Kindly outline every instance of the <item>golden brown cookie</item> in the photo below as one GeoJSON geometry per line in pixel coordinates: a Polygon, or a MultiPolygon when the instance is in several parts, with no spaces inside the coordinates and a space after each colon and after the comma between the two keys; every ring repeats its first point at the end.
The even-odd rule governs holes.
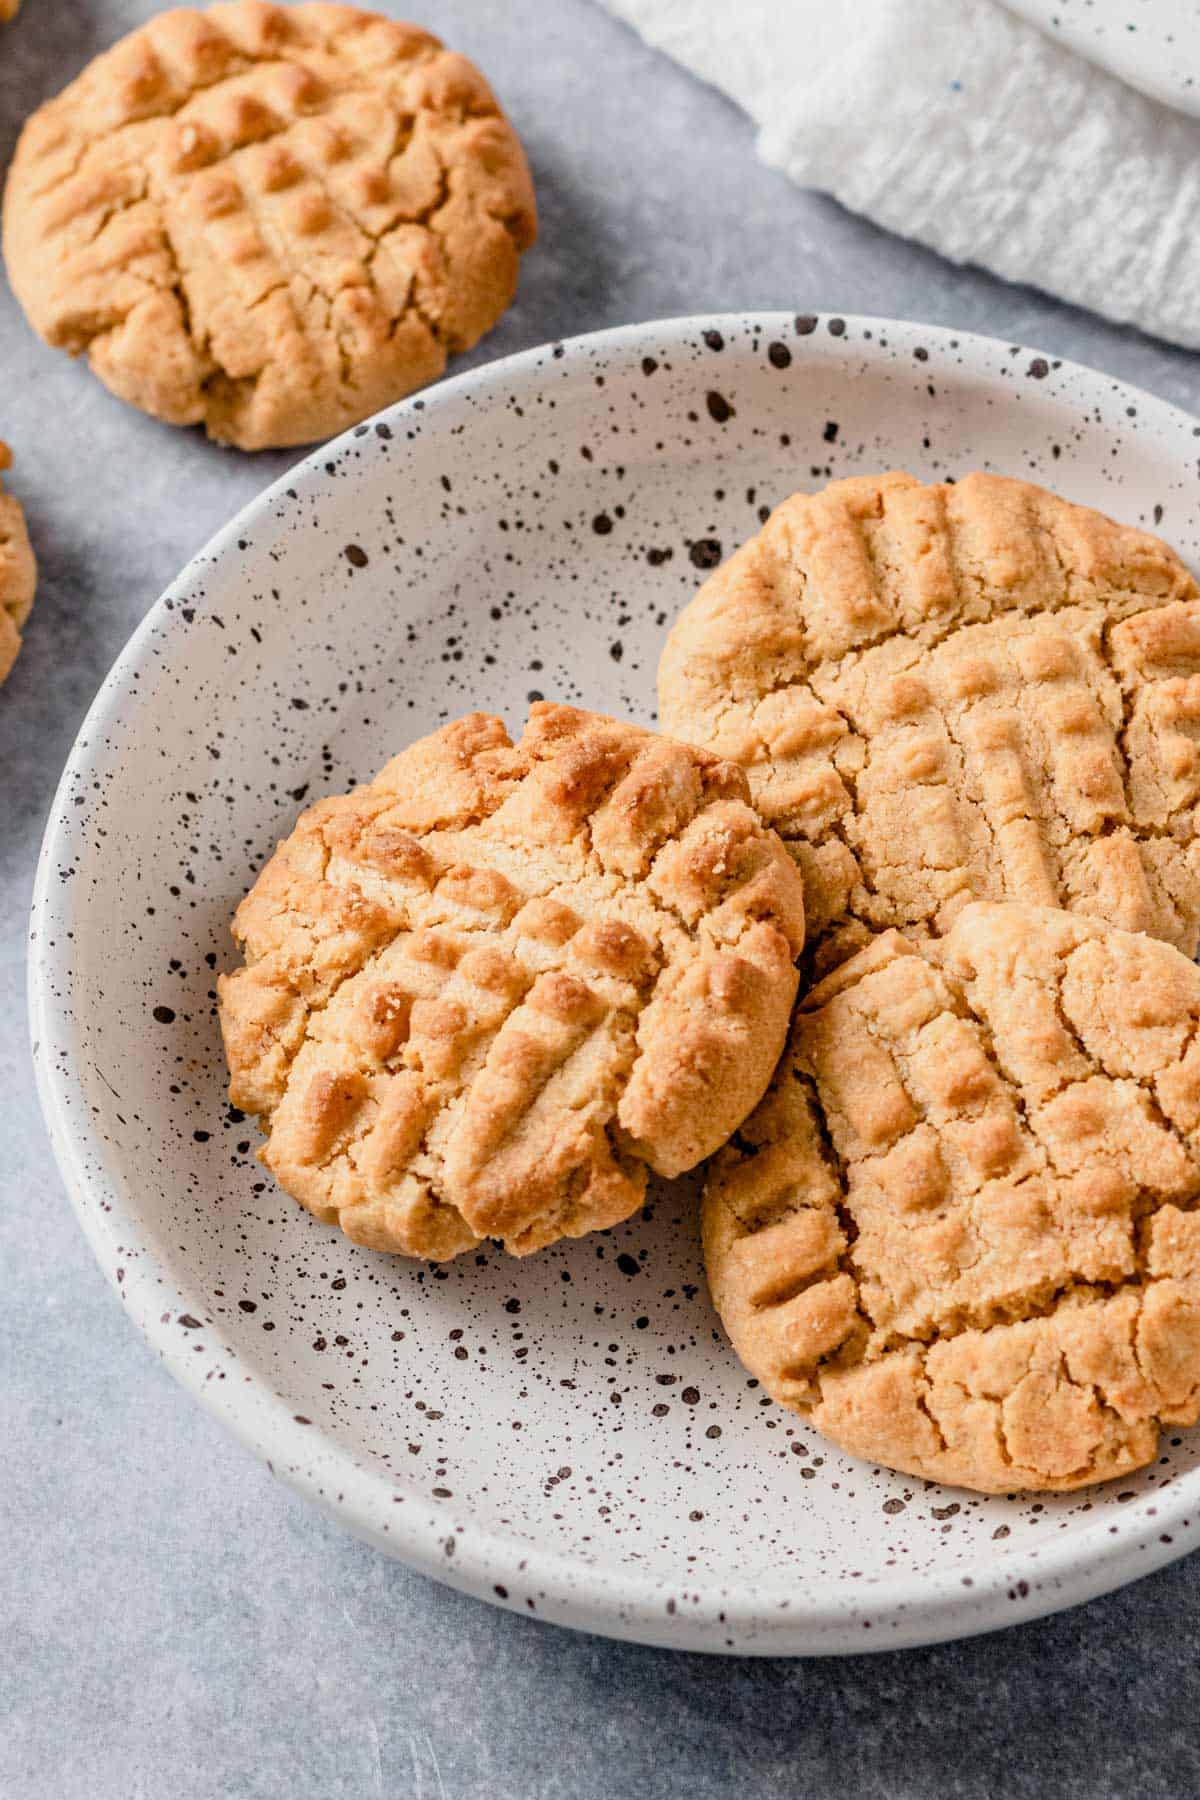
{"type": "Polygon", "coordinates": [[[8,21],[15,17],[20,5],[20,0],[0,0],[0,21],[8,21]]]}
{"type": "Polygon", "coordinates": [[[442,1259],[493,1235],[519,1254],[623,1220],[642,1203],[648,1167],[675,1176],[713,1151],[760,1099],[785,1039],[803,933],[801,883],[783,846],[749,808],[743,773],[710,755],[598,715],[541,702],[515,746],[498,719],[474,713],[407,748],[370,785],[307,810],[260,876],[233,923],[248,965],[219,983],[233,1105],[261,1115],[268,1138],[261,1156],[283,1187],[316,1214],[373,1247],[442,1259]]]}
{"type": "Polygon", "coordinates": [[[1193,821],[1200,790],[1200,589],[1177,556],[1161,541],[1024,483],[976,473],[953,485],[923,486],[904,473],[835,482],[815,496],[795,495],[703,587],[675,625],[659,668],[663,728],[745,766],[760,813],[787,839],[805,874],[809,935],[823,969],[878,929],[943,932],[970,898],[1053,904],[1163,938],[1194,955],[1200,935],[1200,854],[1193,821]]]}
{"type": "Polygon", "coordinates": [[[346,5],[232,0],[206,10],[165,11],[123,39],[29,119],[14,155],[4,199],[4,249],[10,280],[32,325],[49,344],[86,357],[96,374],[117,396],[171,424],[204,424],[211,437],[248,449],[305,443],[338,432],[442,373],[449,353],[469,348],[500,316],[515,292],[519,256],[537,231],[532,186],[521,146],[478,70],[423,31],[346,5]]]}
{"type": "Polygon", "coordinates": [[[824,980],[797,1008],[791,1040],[766,1099],[714,1163],[703,1208],[706,1263],[715,1303],[741,1359],[776,1400],[799,1411],[852,1454],[927,1478],[988,1491],[1065,1490],[1107,1479],[1151,1461],[1161,1426],[1194,1424],[1200,1403],[1200,970],[1171,946],[1055,909],[975,903],[961,911],[946,938],[916,944],[889,930],[824,980]]]}
{"type": "MultiPolygon", "coordinates": [[[[6,492],[0,479],[0,683],[8,676],[21,646],[21,631],[30,612],[36,587],[36,566],[21,507],[16,499],[6,492]]],[[[9,469],[12,459],[8,446],[0,442],[0,471],[9,469]]]]}

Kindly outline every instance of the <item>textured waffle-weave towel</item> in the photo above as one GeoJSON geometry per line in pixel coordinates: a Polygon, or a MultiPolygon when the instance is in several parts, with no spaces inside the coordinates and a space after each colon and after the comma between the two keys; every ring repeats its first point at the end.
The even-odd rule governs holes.
{"type": "Polygon", "coordinates": [[[902,235],[921,241],[957,262],[971,262],[1184,345],[1200,347],[1200,121],[1148,98],[991,0],[861,0],[852,8],[821,0],[604,0],[610,11],[742,106],[757,123],[763,161],[902,235]]]}

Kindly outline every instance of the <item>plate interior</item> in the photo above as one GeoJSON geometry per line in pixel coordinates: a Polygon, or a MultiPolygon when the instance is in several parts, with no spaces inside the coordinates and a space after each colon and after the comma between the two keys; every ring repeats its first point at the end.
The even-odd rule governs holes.
{"type": "Polygon", "coordinates": [[[320,452],[249,510],[180,580],[133,641],[100,697],[71,762],[45,844],[33,949],[34,1030],[51,1124],[93,1243],[132,1311],[179,1373],[295,1481],[374,1539],[501,1601],[642,1636],[739,1648],[842,1648],[871,1624],[894,1641],[938,1634],[923,1614],[928,1594],[981,1586],[1022,1606],[1029,1571],[1102,1555],[1100,1533],[1155,1541],[1154,1509],[1193,1484],[1200,1440],[1170,1439],[1159,1464],[1119,1488],[1062,1500],[985,1500],[856,1464],[764,1397],[726,1346],[703,1286],[693,1180],[658,1187],[647,1213],[615,1231],[516,1261],[491,1248],[438,1269],[360,1250],[281,1196],[254,1159],[256,1126],[228,1108],[214,1007],[215,972],[234,963],[227,923],[238,900],[304,803],[362,781],[412,738],[475,706],[501,713],[515,732],[532,697],[562,698],[653,724],[655,659],[670,622],[706,572],[793,489],[891,466],[942,479],[978,466],[1029,478],[1163,532],[1195,563],[1196,442],[1183,416],[1104,379],[999,344],[883,323],[774,316],[603,333],[452,382],[320,452]]]}

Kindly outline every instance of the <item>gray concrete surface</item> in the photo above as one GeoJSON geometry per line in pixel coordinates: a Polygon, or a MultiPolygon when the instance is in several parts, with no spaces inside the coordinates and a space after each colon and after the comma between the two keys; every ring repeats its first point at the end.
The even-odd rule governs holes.
{"type": "MultiPolygon", "coordinates": [[[[6,290],[0,293],[0,432],[14,444],[43,574],[28,646],[0,701],[0,1272],[0,1797],[4,1800],[332,1800],[343,1795],[408,1800],[788,1800],[1182,1796],[1200,1792],[1200,1673],[1192,1635],[1200,1622],[1200,1560],[1189,1560],[1121,1594],[1047,1622],[931,1651],[838,1662],[739,1664],[619,1646],[523,1621],[447,1592],[362,1548],[290,1495],[184,1396],[131,1333],[74,1223],[38,1115],[24,1034],[23,930],[39,835],[61,764],[89,700],[128,634],[182,561],[289,460],[227,454],[119,408],[86,374],[36,344],[6,290]]],[[[739,306],[876,311],[980,330],[1091,362],[1193,409],[1200,408],[1198,359],[937,259],[792,188],[757,165],[746,121],[583,0],[435,0],[424,19],[483,64],[524,135],[536,170],[544,227],[515,308],[478,354],[483,359],[563,334],[644,317],[739,306]]],[[[7,158],[23,115],[102,46],[155,10],[143,0],[28,0],[18,24],[0,31],[0,161],[7,158]]]]}

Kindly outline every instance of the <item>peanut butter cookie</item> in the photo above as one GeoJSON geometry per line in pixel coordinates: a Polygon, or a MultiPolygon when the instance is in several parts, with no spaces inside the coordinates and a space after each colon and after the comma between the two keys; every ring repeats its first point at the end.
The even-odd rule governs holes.
{"type": "Polygon", "coordinates": [[[905,474],[837,481],[815,496],[796,495],[778,507],[762,531],[710,578],[677,622],[661,659],[659,682],[663,728],[745,766],[761,815],[786,838],[805,875],[809,934],[824,969],[880,928],[942,932],[971,898],[1058,905],[1129,929],[1147,931],[1194,955],[1200,938],[1200,853],[1193,820],[1200,791],[1200,589],[1165,543],[1022,482],[976,473],[953,485],[924,486],[905,474]]]}
{"type": "Polygon", "coordinates": [[[206,10],[165,11],[123,39],[31,118],[18,143],[4,197],[4,252],[12,285],[32,325],[49,344],[87,357],[95,373],[120,398],[174,425],[203,423],[212,437],[247,449],[302,444],[338,432],[442,373],[449,353],[470,347],[501,315],[515,290],[519,255],[536,236],[533,191],[521,146],[479,71],[422,30],[344,5],[233,0],[206,10]]]}
{"type": "MultiPolygon", "coordinates": [[[[21,646],[21,631],[30,612],[36,587],[36,566],[21,506],[15,498],[6,492],[0,479],[0,683],[9,675],[21,646]]],[[[0,442],[0,471],[8,469],[12,460],[8,446],[0,442]]]]}
{"type": "Polygon", "coordinates": [[[597,715],[542,702],[515,746],[498,719],[475,713],[412,745],[367,786],[309,809],[259,877],[233,922],[248,965],[219,984],[233,1104],[260,1115],[268,1135],[261,1157],[283,1187],[316,1214],[370,1247],[444,1259],[491,1235],[519,1254],[620,1221],[642,1204],[648,1167],[673,1176],[710,1155],[760,1099],[785,1039],[803,933],[801,882],[782,844],[752,813],[742,772],[710,755],[597,715]]]}
{"type": "Polygon", "coordinates": [[[848,1452],[902,1471],[985,1491],[1068,1490],[1127,1472],[1153,1459],[1161,1426],[1194,1424],[1200,1411],[1200,970],[1170,946],[1059,910],[975,903],[960,912],[947,936],[915,945],[894,930],[881,935],[813,990],[797,1009],[790,1043],[765,1101],[714,1163],[703,1208],[706,1263],[715,1303],[741,1359],[776,1400],[799,1411],[848,1452]]]}

